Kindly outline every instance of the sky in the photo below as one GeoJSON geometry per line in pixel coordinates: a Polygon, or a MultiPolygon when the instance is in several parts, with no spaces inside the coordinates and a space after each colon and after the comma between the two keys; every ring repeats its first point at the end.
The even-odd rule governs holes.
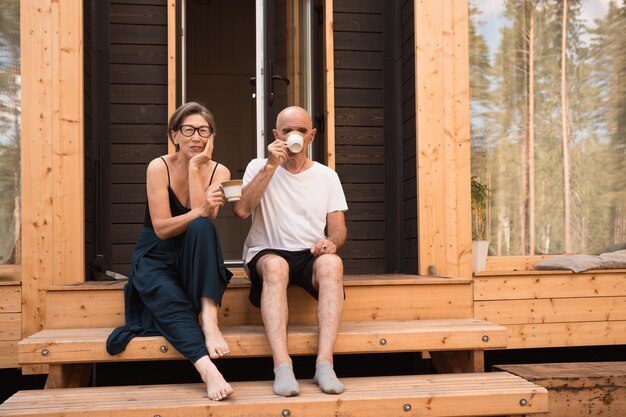
{"type": "MultiPolygon", "coordinates": [[[[477,28],[479,34],[483,36],[489,47],[490,53],[492,57],[500,41],[500,29],[506,25],[507,21],[502,15],[504,7],[505,0],[475,0],[474,3],[482,13],[480,18],[483,24],[477,28]]],[[[582,4],[582,14],[581,19],[587,21],[590,26],[594,19],[602,17],[606,14],[610,0],[584,0],[582,4]]]]}

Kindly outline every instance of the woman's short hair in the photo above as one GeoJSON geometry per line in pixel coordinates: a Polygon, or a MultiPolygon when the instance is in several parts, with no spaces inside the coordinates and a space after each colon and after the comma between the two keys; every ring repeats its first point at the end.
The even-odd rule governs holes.
{"type": "Polygon", "coordinates": [[[172,136],[172,132],[177,131],[181,126],[186,117],[193,114],[199,114],[206,120],[213,133],[216,133],[216,128],[213,114],[204,106],[196,102],[187,102],[178,107],[169,119],[168,128],[168,138],[173,141],[172,136]]]}

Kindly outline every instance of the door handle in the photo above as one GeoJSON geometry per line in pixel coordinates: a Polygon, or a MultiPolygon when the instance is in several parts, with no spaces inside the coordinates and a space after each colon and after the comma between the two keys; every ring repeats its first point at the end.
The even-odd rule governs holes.
{"type": "MultiPolygon", "coordinates": [[[[270,107],[273,103],[274,97],[274,81],[277,80],[284,82],[286,86],[290,85],[290,80],[286,77],[282,75],[277,74],[273,74],[273,63],[274,62],[270,61],[270,83],[269,100],[268,100],[270,107]]],[[[256,77],[250,77],[249,81],[252,86],[256,88],[256,77]]],[[[251,97],[255,98],[257,93],[253,92],[251,97]]]]}
{"type": "Polygon", "coordinates": [[[284,81],[287,86],[290,84],[290,80],[286,77],[282,75],[276,74],[276,76],[273,72],[273,61],[270,61],[270,87],[269,98],[268,102],[270,106],[273,104],[274,96],[274,81],[277,80],[284,81]]]}

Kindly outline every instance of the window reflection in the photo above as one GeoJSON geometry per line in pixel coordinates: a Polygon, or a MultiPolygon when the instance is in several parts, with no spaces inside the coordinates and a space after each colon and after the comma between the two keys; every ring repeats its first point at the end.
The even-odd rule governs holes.
{"type": "Polygon", "coordinates": [[[607,0],[470,0],[470,69],[472,172],[491,188],[488,212],[488,231],[491,255],[524,255],[570,253],[595,253],[623,248],[626,241],[626,3],[607,0]]]}
{"type": "Polygon", "coordinates": [[[21,108],[19,14],[19,0],[3,0],[0,9],[0,264],[11,264],[20,263],[20,116],[21,108]]]}

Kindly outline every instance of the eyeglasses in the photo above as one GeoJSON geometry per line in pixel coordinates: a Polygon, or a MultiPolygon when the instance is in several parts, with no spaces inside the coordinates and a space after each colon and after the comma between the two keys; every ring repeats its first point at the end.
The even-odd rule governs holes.
{"type": "Polygon", "coordinates": [[[196,131],[197,131],[200,136],[204,138],[208,138],[213,132],[212,128],[208,126],[202,126],[197,128],[193,126],[189,125],[182,125],[179,129],[182,135],[186,137],[192,137],[196,131]]]}

